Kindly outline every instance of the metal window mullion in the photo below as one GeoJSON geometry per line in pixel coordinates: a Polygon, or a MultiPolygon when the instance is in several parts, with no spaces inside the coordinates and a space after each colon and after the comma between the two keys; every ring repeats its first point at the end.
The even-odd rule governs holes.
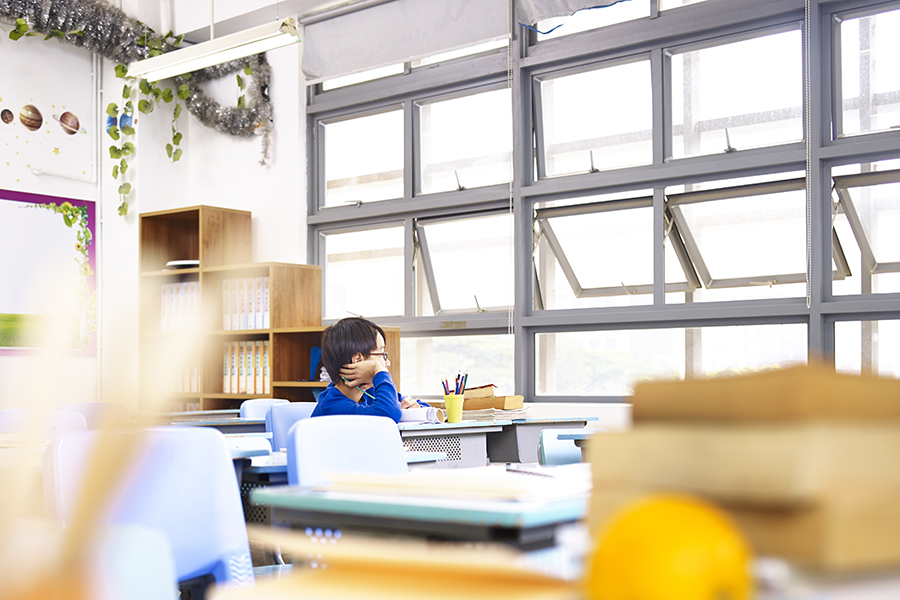
{"type": "Polygon", "coordinates": [[[421,146],[420,139],[420,129],[418,115],[418,109],[412,101],[408,99],[403,102],[404,120],[404,199],[411,199],[416,195],[419,178],[417,168],[420,163],[418,153],[421,146]]]}
{"type": "Polygon", "coordinates": [[[317,247],[318,257],[318,264],[322,267],[321,292],[321,303],[323,316],[327,314],[326,295],[328,275],[328,269],[326,268],[327,258],[326,236],[323,232],[316,230],[314,235],[316,239],[315,242],[317,247]]]}
{"type": "Polygon", "coordinates": [[[665,305],[665,241],[665,196],[663,188],[655,188],[653,196],[653,302],[654,306],[665,305]]]}
{"type": "Polygon", "coordinates": [[[671,147],[671,132],[667,132],[666,124],[672,122],[667,117],[667,112],[670,108],[669,104],[671,83],[666,66],[667,61],[662,48],[653,50],[650,54],[651,80],[652,108],[652,163],[659,166],[665,162],[667,149],[671,147]]]}
{"type": "Polygon", "coordinates": [[[535,210],[535,219],[544,219],[557,218],[623,210],[629,210],[639,208],[645,208],[653,206],[653,197],[642,197],[630,199],[613,200],[557,207],[544,208],[535,210]]]}
{"type": "Polygon", "coordinates": [[[314,141],[315,147],[315,157],[316,161],[314,166],[317,178],[315,196],[312,214],[318,213],[319,209],[326,205],[326,188],[327,184],[326,177],[325,152],[326,135],[324,122],[316,121],[315,129],[316,140],[314,141]]]}
{"type": "Polygon", "coordinates": [[[842,63],[841,18],[835,15],[827,15],[823,18],[829,19],[831,36],[827,36],[825,43],[830,46],[830,53],[824,53],[823,56],[829,56],[831,61],[827,68],[823,70],[823,81],[826,90],[831,89],[831,115],[832,123],[830,128],[827,120],[828,112],[823,111],[822,117],[823,140],[831,141],[843,135],[843,95],[842,82],[843,78],[842,63]]]}
{"type": "Polygon", "coordinates": [[[738,198],[748,198],[754,196],[800,190],[805,188],[805,180],[801,178],[794,179],[737,186],[672,194],[667,196],[669,206],[677,206],[690,203],[731,199],[738,198]]]}
{"type": "Polygon", "coordinates": [[[422,264],[421,266],[424,270],[426,282],[428,287],[434,314],[441,315],[441,309],[434,271],[430,252],[425,231],[425,228],[416,223],[415,228],[419,246],[419,251],[422,258],[422,264]]]}
{"type": "Polygon", "coordinates": [[[416,299],[418,291],[416,283],[415,262],[415,248],[414,239],[415,231],[414,219],[408,216],[404,221],[404,278],[405,282],[404,305],[404,315],[409,318],[414,318],[416,315],[416,299]]]}
{"type": "MultiPolygon", "coordinates": [[[[531,90],[533,127],[534,150],[537,170],[537,179],[545,179],[547,171],[544,139],[545,137],[544,128],[542,86],[542,81],[536,77],[532,79],[531,90]]],[[[528,171],[530,176],[531,170],[528,171]]]]}

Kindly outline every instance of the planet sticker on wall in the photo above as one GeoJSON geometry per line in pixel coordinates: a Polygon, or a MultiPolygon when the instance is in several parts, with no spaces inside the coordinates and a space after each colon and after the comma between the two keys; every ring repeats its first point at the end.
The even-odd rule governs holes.
{"type": "Polygon", "coordinates": [[[19,114],[19,119],[23,126],[30,131],[37,131],[43,123],[43,117],[39,110],[33,105],[29,104],[22,107],[19,114]]]}
{"type": "Polygon", "coordinates": [[[3,109],[0,113],[0,118],[4,124],[8,124],[12,123],[14,119],[14,114],[8,109],[3,109]]]}
{"type": "Polygon", "coordinates": [[[85,129],[80,127],[79,119],[72,112],[65,112],[60,115],[53,115],[53,117],[60,125],[65,132],[70,135],[73,135],[77,133],[88,133],[85,129]]]}

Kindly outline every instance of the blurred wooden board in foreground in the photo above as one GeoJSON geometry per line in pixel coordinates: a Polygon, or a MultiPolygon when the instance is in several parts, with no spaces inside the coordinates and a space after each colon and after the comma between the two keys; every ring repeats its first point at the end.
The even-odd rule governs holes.
{"type": "Polygon", "coordinates": [[[636,385],[633,398],[633,418],[635,422],[654,420],[775,420],[815,418],[822,419],[900,419],[900,380],[836,373],[830,368],[815,363],[739,376],[679,381],[642,382],[636,385]]]}

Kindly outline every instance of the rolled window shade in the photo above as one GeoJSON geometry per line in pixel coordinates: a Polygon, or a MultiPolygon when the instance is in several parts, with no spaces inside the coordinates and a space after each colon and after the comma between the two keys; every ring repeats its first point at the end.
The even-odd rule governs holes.
{"type": "Polygon", "coordinates": [[[555,17],[568,16],[582,9],[595,8],[610,6],[624,0],[516,0],[518,12],[517,17],[521,24],[532,26],[539,21],[555,17]]]}
{"type": "Polygon", "coordinates": [[[508,35],[508,0],[396,0],[307,25],[305,29],[302,69],[308,81],[314,82],[420,58],[502,38],[508,35]]]}

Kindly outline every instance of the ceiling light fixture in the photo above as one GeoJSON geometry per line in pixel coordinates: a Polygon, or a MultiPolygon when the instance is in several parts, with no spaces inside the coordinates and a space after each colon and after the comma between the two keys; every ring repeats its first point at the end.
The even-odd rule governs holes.
{"type": "Polygon", "coordinates": [[[294,18],[285,18],[275,22],[255,27],[233,34],[139,61],[129,64],[128,76],[140,77],[152,81],[157,81],[285,46],[301,41],[294,18]]]}

